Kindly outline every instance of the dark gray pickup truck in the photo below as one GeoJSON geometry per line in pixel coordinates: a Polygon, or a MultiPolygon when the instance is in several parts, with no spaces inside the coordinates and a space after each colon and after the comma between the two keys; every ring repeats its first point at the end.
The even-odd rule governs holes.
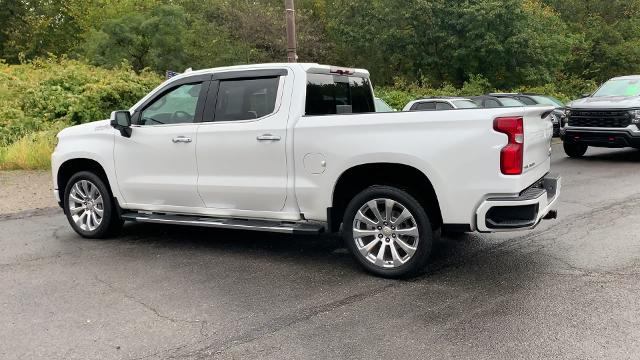
{"type": "Polygon", "coordinates": [[[572,102],[567,105],[566,116],[561,132],[561,136],[566,154],[571,157],[580,157],[584,155],[589,146],[615,148],[631,147],[640,148],[640,75],[613,78],[606,82],[594,93],[586,97],[572,102]]]}

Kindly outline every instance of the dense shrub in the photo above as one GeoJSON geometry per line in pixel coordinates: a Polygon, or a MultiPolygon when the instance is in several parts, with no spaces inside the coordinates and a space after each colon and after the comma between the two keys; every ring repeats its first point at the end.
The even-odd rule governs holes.
{"type": "Polygon", "coordinates": [[[109,70],[66,59],[49,58],[37,60],[19,65],[8,65],[0,62],[0,168],[24,168],[41,167],[43,162],[29,160],[31,155],[18,155],[20,151],[35,152],[52,146],[55,133],[51,129],[59,129],[68,126],[107,118],[112,110],[129,108],[163,80],[158,75],[150,72],[135,73],[130,66],[123,64],[115,69],[109,70]]]}

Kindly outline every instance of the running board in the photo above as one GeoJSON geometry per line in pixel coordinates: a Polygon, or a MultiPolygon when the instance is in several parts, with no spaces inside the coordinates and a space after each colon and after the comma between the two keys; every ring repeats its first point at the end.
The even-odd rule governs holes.
{"type": "Polygon", "coordinates": [[[324,229],[323,225],[303,222],[286,222],[263,220],[219,218],[205,217],[183,215],[148,213],[129,212],[121,215],[124,220],[149,223],[182,225],[229,229],[270,232],[303,235],[316,235],[322,233],[324,229]]]}

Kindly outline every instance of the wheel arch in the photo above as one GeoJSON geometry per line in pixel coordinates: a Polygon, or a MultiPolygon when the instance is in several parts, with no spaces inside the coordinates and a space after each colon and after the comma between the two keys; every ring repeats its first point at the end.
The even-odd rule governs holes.
{"type": "Polygon", "coordinates": [[[327,218],[329,225],[329,231],[334,232],[338,231],[347,205],[356,194],[371,186],[378,185],[394,186],[406,191],[417,199],[424,208],[434,228],[439,228],[443,222],[442,214],[438,197],[431,181],[424,172],[412,166],[399,163],[377,162],[356,165],[342,172],[334,186],[331,201],[332,206],[328,210],[327,218]]]}
{"type": "Polygon", "coordinates": [[[75,158],[64,161],[59,167],[56,176],[59,197],[61,200],[61,205],[65,203],[64,194],[68,182],[74,174],[83,171],[88,171],[94,173],[104,181],[108,190],[112,193],[109,195],[113,196],[113,193],[109,179],[103,166],[98,161],[87,158],[75,158]]]}

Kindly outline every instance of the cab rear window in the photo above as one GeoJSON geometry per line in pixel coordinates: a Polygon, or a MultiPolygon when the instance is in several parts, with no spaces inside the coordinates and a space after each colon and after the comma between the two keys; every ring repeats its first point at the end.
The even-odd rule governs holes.
{"type": "Polygon", "coordinates": [[[374,99],[369,80],[365,78],[353,76],[322,74],[307,74],[308,78],[305,113],[310,116],[344,114],[375,112],[374,99]]]}

